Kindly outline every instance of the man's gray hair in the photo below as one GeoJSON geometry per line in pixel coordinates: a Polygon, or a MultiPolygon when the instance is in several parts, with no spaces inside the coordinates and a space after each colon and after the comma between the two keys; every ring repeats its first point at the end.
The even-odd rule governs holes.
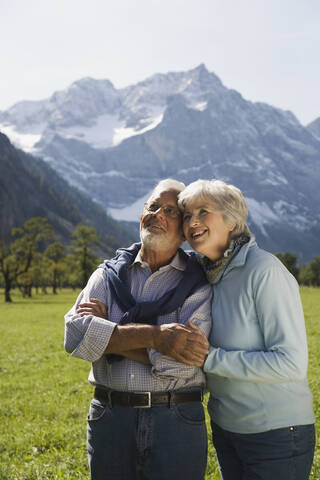
{"type": "Polygon", "coordinates": [[[185,188],[185,184],[176,180],[170,178],[159,181],[151,193],[150,198],[162,193],[164,191],[175,190],[173,191],[182,192],[185,188]]]}
{"type": "Polygon", "coordinates": [[[250,231],[247,225],[248,211],[248,207],[240,189],[232,185],[216,179],[210,180],[197,180],[189,185],[179,194],[178,201],[178,205],[181,210],[183,210],[196,201],[201,200],[211,202],[214,208],[221,213],[227,224],[236,226],[231,233],[231,238],[234,238],[242,234],[250,235],[250,231]]]}

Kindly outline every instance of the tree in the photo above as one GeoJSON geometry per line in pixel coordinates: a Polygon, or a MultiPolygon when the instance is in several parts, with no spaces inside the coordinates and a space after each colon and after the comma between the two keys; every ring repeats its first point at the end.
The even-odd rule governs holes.
{"type": "Polygon", "coordinates": [[[72,241],[73,245],[71,249],[72,254],[70,260],[73,266],[73,275],[77,274],[78,281],[81,287],[84,288],[90,275],[96,266],[97,262],[97,258],[92,251],[92,246],[98,242],[97,234],[94,228],[82,225],[78,225],[72,234],[72,241]]]}
{"type": "Polygon", "coordinates": [[[17,237],[11,245],[11,249],[18,267],[16,278],[16,280],[24,295],[31,296],[31,292],[33,283],[33,278],[31,270],[33,260],[40,247],[44,247],[45,243],[52,239],[53,234],[52,227],[49,223],[47,218],[41,217],[33,217],[25,222],[22,228],[14,228],[12,231],[13,236],[17,237]]]}
{"type": "Polygon", "coordinates": [[[18,265],[15,257],[12,253],[10,247],[1,240],[0,243],[0,271],[2,274],[4,282],[4,290],[5,302],[12,302],[10,292],[13,285],[16,279],[18,272],[18,265]]]}
{"type": "Polygon", "coordinates": [[[316,286],[320,286],[320,256],[317,256],[309,263],[312,274],[312,285],[316,286]]]}
{"type": "Polygon", "coordinates": [[[299,282],[305,285],[318,286],[320,286],[320,256],[316,256],[309,264],[302,266],[299,273],[299,282]]]}
{"type": "Polygon", "coordinates": [[[313,278],[312,272],[310,268],[309,263],[308,265],[304,265],[300,268],[299,275],[298,279],[300,284],[309,286],[312,285],[312,276],[313,278]]]}
{"type": "Polygon", "coordinates": [[[54,242],[48,246],[44,253],[49,261],[48,270],[49,276],[49,280],[53,290],[53,294],[57,294],[57,288],[59,283],[65,272],[66,267],[63,261],[62,261],[65,257],[65,247],[59,242],[54,242]]]}
{"type": "Polygon", "coordinates": [[[292,275],[296,278],[298,278],[299,270],[298,266],[297,265],[297,256],[291,253],[287,252],[285,253],[276,253],[277,258],[282,262],[292,275]]]}

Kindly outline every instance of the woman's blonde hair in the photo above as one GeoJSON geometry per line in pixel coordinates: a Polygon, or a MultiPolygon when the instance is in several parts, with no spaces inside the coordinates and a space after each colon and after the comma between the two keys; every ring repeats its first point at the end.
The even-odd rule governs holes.
{"type": "Polygon", "coordinates": [[[235,225],[234,229],[231,233],[231,238],[234,238],[242,234],[250,235],[250,231],[247,225],[248,211],[248,207],[240,190],[236,187],[234,185],[228,184],[220,180],[213,179],[211,180],[197,180],[186,187],[178,196],[178,206],[182,211],[196,201],[201,200],[212,203],[214,208],[221,213],[224,219],[228,225],[235,225]]]}

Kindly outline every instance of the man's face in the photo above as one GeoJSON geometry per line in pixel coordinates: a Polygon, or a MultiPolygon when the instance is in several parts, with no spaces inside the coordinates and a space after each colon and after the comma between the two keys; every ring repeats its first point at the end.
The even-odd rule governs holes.
{"type": "Polygon", "coordinates": [[[140,226],[140,235],[142,243],[145,247],[160,251],[177,249],[184,240],[182,229],[181,215],[177,206],[177,200],[178,192],[174,190],[167,190],[153,196],[147,202],[145,210],[141,217],[140,226]]]}

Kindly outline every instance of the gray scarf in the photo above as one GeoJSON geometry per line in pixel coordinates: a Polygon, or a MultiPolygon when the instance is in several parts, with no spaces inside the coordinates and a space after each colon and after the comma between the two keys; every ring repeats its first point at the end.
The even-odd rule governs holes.
{"type": "Polygon", "coordinates": [[[234,239],[232,239],[228,247],[225,251],[223,257],[215,261],[210,260],[208,257],[198,255],[197,259],[201,265],[205,272],[207,279],[210,284],[213,284],[215,280],[218,276],[226,267],[230,261],[232,257],[238,253],[242,246],[247,243],[250,239],[250,237],[244,234],[234,239]]]}

